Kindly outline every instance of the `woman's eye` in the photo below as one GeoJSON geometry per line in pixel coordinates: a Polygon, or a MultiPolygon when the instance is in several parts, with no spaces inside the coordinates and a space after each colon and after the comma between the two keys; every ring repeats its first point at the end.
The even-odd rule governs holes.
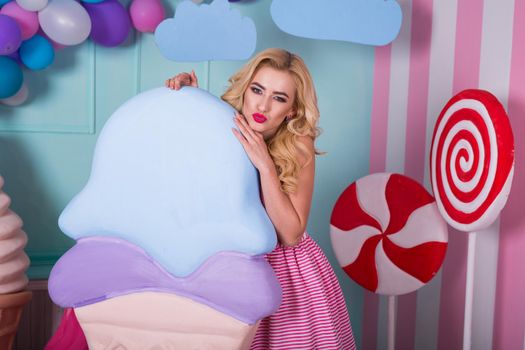
{"type": "Polygon", "coordinates": [[[276,96],[275,99],[276,100],[279,102],[284,103],[286,102],[286,99],[282,98],[283,97],[276,96]]]}
{"type": "Polygon", "coordinates": [[[257,93],[255,94],[260,94],[261,92],[261,90],[259,88],[255,87],[251,87],[252,92],[257,93]]]}

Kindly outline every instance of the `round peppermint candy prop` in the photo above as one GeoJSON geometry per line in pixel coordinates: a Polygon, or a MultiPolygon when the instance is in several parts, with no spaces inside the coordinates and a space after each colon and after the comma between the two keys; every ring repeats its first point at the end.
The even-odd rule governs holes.
{"type": "Polygon", "coordinates": [[[379,173],[363,177],[350,185],[339,197],[332,212],[330,233],[332,245],[337,259],[345,272],[356,282],[365,288],[376,293],[391,296],[405,294],[418,289],[431,280],[442,264],[446,251],[448,239],[447,226],[437,208],[434,198],[417,182],[405,176],[397,174],[379,173]]]}
{"type": "Polygon", "coordinates": [[[514,142],[512,130],[505,110],[495,96],[484,90],[471,89],[460,92],[447,103],[436,122],[431,146],[430,167],[432,186],[438,207],[447,222],[458,230],[468,232],[467,270],[465,292],[465,307],[463,343],[463,349],[471,349],[473,292],[474,286],[474,271],[476,232],[486,229],[495,221],[506,202],[510,191],[514,168],[514,142]]]}
{"type": "Polygon", "coordinates": [[[510,191],[514,167],[514,140],[510,124],[506,112],[496,97],[486,91],[473,89],[463,91],[455,96],[446,104],[435,125],[431,147],[430,164],[432,187],[440,211],[448,223],[456,229],[467,232],[476,231],[486,228],[492,224],[506,203],[510,191]]]}

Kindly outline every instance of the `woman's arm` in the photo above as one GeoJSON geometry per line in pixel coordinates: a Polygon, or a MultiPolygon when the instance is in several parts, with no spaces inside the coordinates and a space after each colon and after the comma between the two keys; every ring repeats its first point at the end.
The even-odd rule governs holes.
{"type": "MultiPolygon", "coordinates": [[[[298,141],[305,144],[311,153],[311,161],[299,170],[297,186],[295,193],[287,194],[281,190],[280,183],[274,164],[266,169],[259,169],[262,192],[266,210],[270,218],[276,229],[279,240],[284,246],[293,246],[298,243],[306,229],[310,210],[313,191],[315,164],[313,141],[307,137],[301,137],[298,141]]],[[[306,157],[303,158],[302,164],[306,163],[306,157]]]]}
{"type": "Polygon", "coordinates": [[[299,172],[296,192],[289,195],[282,191],[276,168],[268,152],[267,146],[261,134],[252,130],[242,116],[237,115],[235,119],[236,124],[239,128],[240,132],[234,129],[234,133],[241,143],[255,167],[259,170],[262,192],[266,210],[276,230],[280,242],[286,246],[292,246],[298,243],[306,228],[312,199],[315,167],[313,139],[307,137],[300,137],[299,141],[305,145],[310,154],[302,156],[300,160],[302,164],[306,164],[299,172]]]}

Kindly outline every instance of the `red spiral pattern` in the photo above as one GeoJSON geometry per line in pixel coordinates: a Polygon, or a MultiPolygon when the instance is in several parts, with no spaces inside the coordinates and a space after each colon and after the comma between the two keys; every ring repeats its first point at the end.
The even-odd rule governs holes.
{"type": "Polygon", "coordinates": [[[509,191],[512,177],[514,160],[514,141],[508,117],[501,103],[487,91],[471,89],[463,91],[452,98],[443,109],[435,125],[431,148],[430,161],[431,182],[438,207],[448,223],[459,230],[472,231],[489,226],[495,219],[504,205],[509,191]]]}
{"type": "Polygon", "coordinates": [[[343,269],[354,281],[370,291],[387,295],[397,295],[411,292],[429,282],[438,271],[444,258],[447,246],[447,238],[446,225],[435,207],[434,198],[417,182],[405,176],[397,174],[373,174],[359,180],[348,187],[337,200],[331,215],[331,238],[336,256],[343,269]],[[371,191],[376,193],[371,196],[378,198],[377,193],[381,193],[384,202],[375,208],[363,204],[364,196],[370,195],[371,191]],[[341,236],[363,236],[363,227],[370,233],[357,245],[356,241],[346,240],[341,236]],[[381,214],[383,204],[388,212],[388,222],[381,224],[377,217],[387,218],[381,214]],[[415,220],[424,224],[408,227],[410,220],[415,220]],[[399,234],[404,236],[403,245],[396,243],[399,234]],[[424,207],[431,206],[435,209],[428,211],[420,211],[424,207]],[[384,256],[377,250],[384,251],[384,256]],[[368,178],[373,180],[362,182],[368,178]],[[382,179],[387,178],[386,184],[382,179]]]}

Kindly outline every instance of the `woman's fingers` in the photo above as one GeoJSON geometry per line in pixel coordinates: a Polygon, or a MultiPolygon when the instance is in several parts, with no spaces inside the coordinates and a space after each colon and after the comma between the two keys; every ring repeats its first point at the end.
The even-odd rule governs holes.
{"type": "Polygon", "coordinates": [[[235,123],[238,128],[231,128],[235,136],[239,141],[244,149],[253,165],[259,170],[260,168],[269,162],[272,162],[268,152],[268,150],[261,133],[254,131],[249,125],[246,120],[242,121],[243,116],[235,116],[235,123]]]}
{"type": "Polygon", "coordinates": [[[253,130],[249,125],[246,119],[242,114],[236,113],[236,117],[235,117],[239,124],[242,125],[250,137],[251,140],[256,141],[262,141],[263,139],[261,134],[253,130]]]}
{"type": "Polygon", "coordinates": [[[240,141],[244,148],[247,144],[248,143],[246,139],[236,128],[232,128],[232,130],[237,139],[240,141]]]}
{"type": "Polygon", "coordinates": [[[191,74],[189,73],[183,73],[182,78],[181,76],[183,83],[184,81],[185,86],[192,86],[193,84],[193,78],[191,74]]]}
{"type": "Polygon", "coordinates": [[[172,83],[171,85],[175,90],[179,90],[181,87],[189,85],[189,77],[188,73],[180,73],[173,78],[171,79],[172,83]]]}
{"type": "Polygon", "coordinates": [[[235,137],[238,139],[246,153],[247,153],[249,158],[251,159],[251,151],[253,147],[250,144],[250,143],[242,133],[238,129],[234,128],[232,128],[232,132],[233,132],[235,137]]]}
{"type": "Polygon", "coordinates": [[[166,79],[165,85],[169,88],[177,90],[185,86],[191,86],[198,87],[198,81],[196,75],[194,71],[190,72],[192,73],[181,73],[167,80],[166,79]]]}
{"type": "Polygon", "coordinates": [[[167,80],[166,79],[165,86],[171,89],[176,89],[177,85],[177,81],[176,78],[171,78],[167,80]]]}
{"type": "Polygon", "coordinates": [[[183,73],[176,75],[174,85],[176,90],[178,90],[185,85],[184,82],[184,77],[183,73]]]}
{"type": "Polygon", "coordinates": [[[191,86],[198,87],[198,80],[196,75],[193,69],[190,75],[190,80],[191,86]]]}
{"type": "Polygon", "coordinates": [[[256,139],[253,131],[246,122],[242,116],[236,115],[234,118],[235,124],[238,126],[239,130],[246,139],[248,142],[252,143],[256,141],[256,139]]]}

